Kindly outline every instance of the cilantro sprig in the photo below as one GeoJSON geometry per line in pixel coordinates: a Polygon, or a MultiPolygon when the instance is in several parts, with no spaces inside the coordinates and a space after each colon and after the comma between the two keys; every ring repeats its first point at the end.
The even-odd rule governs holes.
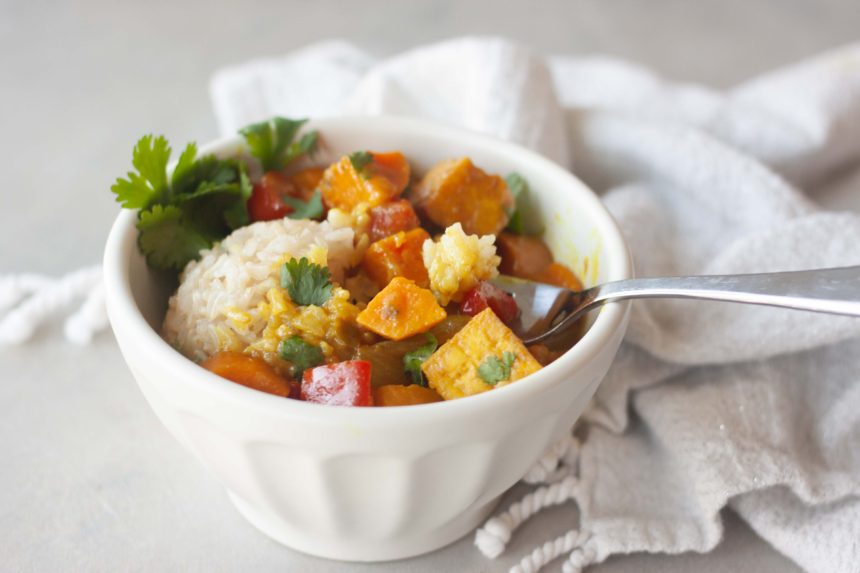
{"type": "Polygon", "coordinates": [[[368,151],[356,151],[348,156],[350,162],[352,166],[358,174],[365,178],[369,178],[369,167],[372,163],[374,159],[373,154],[368,151]]]}
{"type": "Polygon", "coordinates": [[[292,258],[284,264],[281,270],[281,286],[287,290],[292,301],[299,306],[311,305],[322,306],[331,296],[332,290],[329,269],[310,262],[305,256],[300,259],[292,258]]]}
{"type": "Polygon", "coordinates": [[[298,335],[294,335],[282,341],[279,347],[279,355],[281,359],[291,362],[292,366],[292,374],[295,379],[301,379],[302,375],[305,370],[319,365],[324,362],[324,356],[320,347],[309,343],[304,340],[298,335]]]}
{"type": "Polygon", "coordinates": [[[189,261],[197,258],[201,250],[210,247],[234,229],[249,223],[246,203],[251,194],[252,188],[243,163],[235,159],[219,159],[210,155],[197,158],[197,146],[192,142],[185,147],[170,178],[167,169],[172,150],[164,136],[145,135],[134,146],[132,162],[135,171],[128,172],[126,178],[119,177],[111,188],[117,201],[125,208],[138,209],[138,245],[150,266],[160,269],[181,270],[189,261]]]}
{"type": "Polygon", "coordinates": [[[511,368],[516,358],[515,354],[509,351],[502,352],[501,359],[495,355],[491,355],[487,357],[477,370],[479,377],[488,384],[494,386],[500,382],[509,380],[511,375],[511,368]]]}
{"type": "Polygon", "coordinates": [[[306,119],[293,120],[281,117],[274,117],[269,120],[249,125],[241,129],[239,133],[244,137],[252,155],[260,161],[264,171],[268,171],[282,169],[288,164],[302,155],[315,152],[317,147],[318,135],[316,131],[311,131],[294,141],[302,125],[306,123],[306,119]]]}
{"type": "Polygon", "coordinates": [[[533,213],[529,187],[527,181],[520,175],[514,172],[509,174],[505,179],[506,183],[514,198],[515,202],[515,206],[508,223],[506,230],[519,235],[540,235],[543,231],[543,227],[533,213]]]}
{"type": "Polygon", "coordinates": [[[403,357],[404,370],[415,385],[427,386],[427,382],[425,377],[421,368],[424,362],[435,352],[438,347],[438,341],[434,335],[428,332],[426,335],[427,342],[414,350],[406,353],[403,357]]]}
{"type": "MultiPolygon", "coordinates": [[[[247,204],[253,189],[244,163],[238,159],[219,159],[212,155],[199,156],[196,143],[189,143],[181,153],[171,175],[167,174],[172,150],[165,136],[144,135],[134,146],[132,161],[134,170],[117,179],[110,188],[123,208],[138,209],[138,246],[152,268],[179,271],[202,250],[211,247],[234,230],[249,223],[247,204]]],[[[302,155],[315,152],[319,135],[314,130],[295,138],[305,121],[276,117],[271,120],[248,126],[240,131],[247,141],[252,154],[260,160],[266,170],[281,168],[302,155]]],[[[321,196],[316,191],[308,201],[286,197],[285,202],[293,208],[290,218],[319,218],[324,212],[321,196]]]]}

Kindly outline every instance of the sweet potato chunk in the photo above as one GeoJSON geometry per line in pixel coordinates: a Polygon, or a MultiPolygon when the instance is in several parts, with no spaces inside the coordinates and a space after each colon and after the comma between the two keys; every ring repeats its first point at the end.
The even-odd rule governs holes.
{"type": "Polygon", "coordinates": [[[323,199],[326,206],[350,212],[360,203],[364,203],[372,207],[380,205],[398,197],[408,184],[410,172],[409,164],[400,152],[383,153],[367,152],[359,152],[348,156],[344,156],[326,170],[319,184],[323,199]]]}
{"type": "Polygon", "coordinates": [[[509,213],[514,204],[514,199],[504,180],[496,175],[489,175],[472,164],[470,158],[463,158],[443,161],[431,168],[417,186],[413,195],[414,202],[419,211],[439,226],[445,228],[457,222],[461,223],[463,229],[466,233],[479,235],[496,234],[505,227],[509,219],[509,213]]]}
{"type": "Polygon", "coordinates": [[[501,273],[521,278],[527,278],[541,271],[553,262],[553,256],[546,244],[539,238],[508,233],[502,233],[496,237],[497,252],[501,258],[500,269],[501,273]]]}
{"type": "Polygon", "coordinates": [[[373,389],[374,405],[386,407],[391,406],[405,406],[437,402],[442,400],[442,397],[437,394],[434,390],[413,384],[408,386],[398,385],[390,385],[380,386],[373,389]]]}
{"type": "Polygon", "coordinates": [[[319,185],[322,179],[325,169],[318,167],[307,168],[292,174],[287,177],[288,181],[296,188],[296,196],[304,201],[309,200],[319,185]]]}
{"type": "Polygon", "coordinates": [[[527,277],[532,280],[570,289],[575,291],[579,291],[583,289],[582,283],[568,267],[562,264],[553,262],[540,271],[532,275],[527,277]]]}
{"type": "Polygon", "coordinates": [[[446,317],[446,312],[437,302],[432,292],[418,286],[411,280],[401,277],[395,277],[385,288],[372,299],[356,319],[359,325],[386,338],[393,340],[402,340],[410,336],[427,331],[446,317]]]}
{"type": "Polygon", "coordinates": [[[397,201],[392,201],[373,208],[369,210],[370,221],[369,238],[374,242],[402,231],[407,231],[420,227],[420,222],[409,200],[402,199],[397,201]]]}
{"type": "Polygon", "coordinates": [[[289,381],[277,373],[271,366],[261,359],[246,355],[239,352],[226,351],[217,353],[202,362],[201,366],[222,377],[247,387],[264,392],[284,397],[290,396],[292,387],[289,381]]]}
{"type": "Polygon", "coordinates": [[[425,240],[429,239],[429,235],[423,228],[418,228],[405,232],[400,232],[372,243],[368,248],[365,254],[362,266],[364,271],[380,288],[384,288],[394,277],[401,276],[412,280],[419,286],[426,289],[429,285],[429,277],[422,258],[422,246],[425,240]]]}
{"type": "Polygon", "coordinates": [[[487,308],[476,316],[460,331],[426,360],[422,368],[430,386],[446,400],[477,394],[511,383],[540,369],[540,365],[513,332],[504,325],[491,309],[487,308]],[[502,376],[487,376],[485,364],[494,363],[498,366],[496,370],[502,372],[502,376]]]}

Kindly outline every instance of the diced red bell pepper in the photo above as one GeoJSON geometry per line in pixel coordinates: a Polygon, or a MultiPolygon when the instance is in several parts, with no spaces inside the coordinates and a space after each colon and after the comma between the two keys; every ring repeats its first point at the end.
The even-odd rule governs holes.
{"type": "Polygon", "coordinates": [[[289,390],[288,398],[299,400],[302,400],[301,393],[301,383],[291,382],[289,390]]]}
{"type": "Polygon", "coordinates": [[[321,366],[306,370],[303,377],[301,389],[301,398],[306,401],[323,404],[341,406],[372,406],[371,363],[367,361],[352,360],[328,365],[321,366]]]}
{"type": "Polygon", "coordinates": [[[489,306],[503,323],[509,324],[517,318],[519,311],[518,305],[511,295],[489,282],[483,281],[467,292],[461,304],[459,309],[463,314],[475,316],[489,306]]]}
{"type": "Polygon", "coordinates": [[[283,202],[282,196],[295,194],[295,187],[285,176],[278,172],[271,171],[264,174],[261,181],[254,185],[252,193],[247,203],[248,213],[253,222],[281,219],[294,210],[283,202]]]}
{"type": "Polygon", "coordinates": [[[420,222],[409,200],[402,199],[389,202],[370,209],[370,227],[369,234],[371,243],[403,231],[407,231],[420,227],[420,222]]]}

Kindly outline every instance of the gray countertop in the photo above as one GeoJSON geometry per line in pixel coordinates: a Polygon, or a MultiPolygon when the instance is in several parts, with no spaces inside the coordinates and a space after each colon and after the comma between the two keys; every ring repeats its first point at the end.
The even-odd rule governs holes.
{"type": "MultiPolygon", "coordinates": [[[[144,132],[165,133],[173,142],[206,141],[217,134],[208,99],[208,78],[216,68],[258,56],[278,55],[312,41],[341,36],[382,57],[416,44],[469,33],[507,35],[546,53],[607,54],[634,59],[672,78],[724,87],[775,67],[855,39],[860,23],[856,0],[813,0],[589,1],[502,2],[480,1],[351,2],[326,0],[145,2],[82,1],[55,3],[0,0],[0,124],[5,129],[0,148],[4,169],[0,215],[0,273],[31,271],[56,275],[99,260],[107,231],[118,210],[108,190],[113,178],[127,170],[133,143],[144,132]]],[[[7,571],[197,571],[356,571],[504,571],[535,546],[575,525],[570,507],[558,508],[522,528],[500,560],[485,561],[468,538],[429,555],[386,565],[350,565],[306,557],[276,544],[255,531],[233,509],[217,483],[162,429],[137,389],[110,334],[101,334],[90,348],[78,348],[64,342],[58,328],[46,328],[29,345],[0,351],[0,451],[5,459],[0,477],[0,569],[7,571]]],[[[767,546],[733,515],[726,514],[726,539],[711,555],[636,556],[614,557],[592,571],[794,571],[795,566],[767,546]]]]}

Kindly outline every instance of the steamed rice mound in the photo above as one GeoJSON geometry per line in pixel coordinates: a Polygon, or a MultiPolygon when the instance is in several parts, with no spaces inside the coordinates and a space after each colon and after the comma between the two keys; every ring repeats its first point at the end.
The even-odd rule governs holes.
{"type": "Polygon", "coordinates": [[[331,342],[341,325],[353,319],[358,310],[349,303],[349,295],[343,288],[335,287],[331,299],[321,307],[296,308],[280,286],[280,267],[291,258],[306,257],[313,263],[329,267],[334,283],[341,283],[345,272],[354,261],[354,231],[348,227],[334,228],[329,222],[283,219],[257,223],[238,229],[212,249],[202,251],[200,259],[187,265],[180,277],[180,287],[170,299],[163,326],[163,335],[167,341],[192,360],[201,361],[217,352],[227,350],[243,351],[273,361],[278,341],[293,334],[299,334],[309,341],[319,343],[326,354],[332,354],[331,342]]]}

